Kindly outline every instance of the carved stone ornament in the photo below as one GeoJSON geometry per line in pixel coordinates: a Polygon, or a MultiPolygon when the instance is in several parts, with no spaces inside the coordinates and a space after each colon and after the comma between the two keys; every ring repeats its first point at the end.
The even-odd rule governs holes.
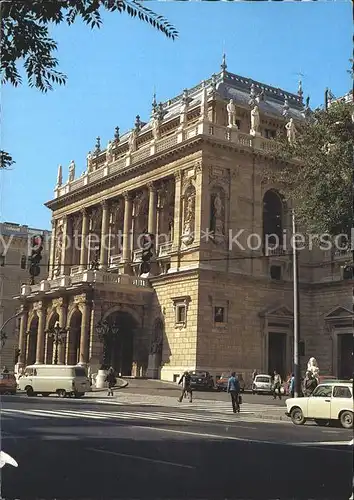
{"type": "Polygon", "coordinates": [[[75,295],[74,298],[73,303],[77,305],[86,303],[87,299],[86,294],[75,295]]]}
{"type": "Polygon", "coordinates": [[[285,126],[285,127],[287,135],[287,139],[289,143],[289,144],[293,145],[296,139],[296,128],[292,117],[289,121],[285,126]]]}
{"type": "Polygon", "coordinates": [[[38,301],[33,303],[33,310],[38,312],[42,310],[43,306],[43,302],[42,301],[38,301]]]}
{"type": "Polygon", "coordinates": [[[62,165],[60,165],[58,166],[57,181],[57,185],[58,187],[62,186],[63,179],[62,170],[62,165]]]}
{"type": "Polygon", "coordinates": [[[228,127],[231,128],[237,129],[238,127],[236,123],[236,108],[233,99],[230,99],[229,103],[227,104],[228,122],[228,127]]]}
{"type": "Polygon", "coordinates": [[[124,209],[123,204],[121,199],[112,204],[110,210],[110,215],[109,220],[114,233],[115,232],[119,230],[119,228],[123,228],[123,215],[124,209]]]}
{"type": "Polygon", "coordinates": [[[145,191],[138,192],[134,200],[134,217],[136,218],[142,215],[146,215],[148,210],[148,202],[147,198],[146,193],[145,191]]]}
{"type": "Polygon", "coordinates": [[[260,117],[259,108],[256,104],[251,111],[251,125],[250,134],[252,135],[256,135],[260,133],[260,117]]]}
{"type": "Polygon", "coordinates": [[[160,122],[158,118],[156,117],[154,117],[152,121],[152,131],[153,139],[156,140],[160,138],[160,122]]]}
{"type": "Polygon", "coordinates": [[[52,308],[54,309],[62,307],[64,304],[64,300],[61,296],[60,298],[54,298],[52,301],[52,308]]]}

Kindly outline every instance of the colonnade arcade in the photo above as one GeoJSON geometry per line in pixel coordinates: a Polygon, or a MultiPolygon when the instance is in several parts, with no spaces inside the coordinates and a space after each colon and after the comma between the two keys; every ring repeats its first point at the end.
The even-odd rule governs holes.
{"type": "Polygon", "coordinates": [[[55,244],[51,246],[50,267],[50,279],[86,270],[88,267],[105,270],[113,270],[120,267],[124,273],[130,274],[132,270],[131,265],[140,261],[141,235],[146,231],[152,234],[159,235],[155,242],[155,253],[157,258],[166,246],[171,246],[173,235],[175,195],[175,185],[173,179],[167,179],[157,183],[152,183],[134,192],[126,192],[116,198],[102,200],[99,204],[83,209],[79,212],[68,215],[52,221],[52,237],[55,244]]]}

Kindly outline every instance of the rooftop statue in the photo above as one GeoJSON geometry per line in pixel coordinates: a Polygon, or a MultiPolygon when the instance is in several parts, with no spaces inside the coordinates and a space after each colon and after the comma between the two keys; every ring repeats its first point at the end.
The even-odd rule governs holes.
{"type": "Polygon", "coordinates": [[[90,173],[93,169],[92,160],[93,156],[90,150],[87,155],[87,173],[90,173]]]}
{"type": "Polygon", "coordinates": [[[73,182],[75,179],[75,163],[73,159],[70,163],[69,168],[69,175],[68,182],[73,182]]]}
{"type": "Polygon", "coordinates": [[[251,111],[251,128],[250,133],[253,135],[260,135],[260,116],[259,109],[258,105],[255,105],[251,111]]]}
{"type": "Polygon", "coordinates": [[[112,162],[114,158],[113,157],[113,145],[112,141],[108,141],[108,142],[106,150],[106,161],[107,163],[111,163],[112,162]]]}
{"type": "Polygon", "coordinates": [[[236,122],[236,109],[233,98],[232,100],[231,98],[228,104],[227,103],[228,121],[228,127],[233,128],[238,128],[236,122]]]}
{"type": "Polygon", "coordinates": [[[285,126],[285,128],[287,132],[287,138],[290,145],[291,143],[291,145],[295,142],[296,138],[296,128],[292,118],[290,118],[290,120],[285,126]]]}
{"type": "Polygon", "coordinates": [[[129,151],[130,153],[136,151],[137,133],[135,129],[133,129],[130,134],[128,142],[129,146],[129,151]]]}

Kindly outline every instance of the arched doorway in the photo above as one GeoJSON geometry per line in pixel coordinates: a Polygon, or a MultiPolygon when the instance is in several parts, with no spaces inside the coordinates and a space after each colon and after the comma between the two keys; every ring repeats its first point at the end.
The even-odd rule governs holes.
{"type": "Polygon", "coordinates": [[[27,332],[28,337],[27,342],[28,342],[27,353],[27,363],[25,364],[29,365],[34,364],[36,360],[36,354],[38,334],[38,317],[36,314],[32,319],[30,325],[28,333],[27,332]]]}
{"type": "Polygon", "coordinates": [[[82,313],[77,308],[73,313],[70,319],[69,327],[68,346],[68,351],[67,364],[72,365],[79,363],[80,347],[81,331],[82,313]]]}
{"type": "Polygon", "coordinates": [[[283,245],[283,216],[284,204],[281,196],[276,190],[268,190],[263,197],[263,246],[265,251],[267,246],[275,247],[283,245]]]}
{"type": "Polygon", "coordinates": [[[134,332],[137,327],[136,321],[129,312],[121,311],[115,311],[106,318],[107,323],[111,328],[106,338],[106,344],[105,349],[106,353],[105,360],[105,364],[113,367],[116,373],[125,376],[130,376],[132,372],[134,341],[134,332]]]}
{"type": "MultiPolygon", "coordinates": [[[[48,364],[52,364],[53,362],[54,348],[54,339],[46,333],[46,352],[45,363],[48,364]]],[[[48,331],[51,331],[54,327],[57,321],[59,321],[59,317],[58,313],[54,313],[51,318],[48,325],[48,331]]]]}

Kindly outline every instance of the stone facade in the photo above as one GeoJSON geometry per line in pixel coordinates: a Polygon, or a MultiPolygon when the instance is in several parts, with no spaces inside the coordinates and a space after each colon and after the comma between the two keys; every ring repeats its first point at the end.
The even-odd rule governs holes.
{"type": "Polygon", "coordinates": [[[0,223],[0,259],[2,259],[0,267],[0,328],[6,321],[10,320],[4,329],[6,336],[5,342],[1,352],[1,364],[7,366],[10,371],[14,370],[15,360],[15,350],[18,344],[18,319],[9,320],[16,314],[19,304],[12,299],[18,292],[20,286],[29,281],[28,263],[27,258],[30,252],[31,244],[31,238],[36,235],[40,235],[44,237],[44,242],[41,262],[40,267],[42,279],[47,277],[48,269],[50,238],[50,232],[45,230],[41,230],[24,226],[14,223],[0,223]]]}
{"type": "MultiPolygon", "coordinates": [[[[88,156],[87,169],[75,180],[75,162],[70,163],[69,180],[64,184],[60,166],[54,199],[46,204],[53,211],[53,239],[48,280],[32,286],[23,286],[19,298],[27,312],[22,319],[19,344],[25,354],[20,363],[52,361],[54,345],[49,345],[46,333],[57,322],[69,331],[59,353],[59,363],[83,363],[96,371],[104,360],[122,374],[139,376],[154,372],[157,358],[160,378],[173,381],[186,369],[208,370],[215,376],[232,369],[249,378],[253,368],[266,373],[276,368],[285,377],[292,369],[293,341],[293,312],[292,255],[284,235],[291,237],[290,207],[283,200],[279,187],[264,183],[263,169],[276,166],[270,153],[277,130],[285,134],[291,117],[296,125],[311,112],[302,102],[302,90],[293,94],[229,73],[224,64],[219,74],[163,104],[153,102],[152,119],[146,124],[137,121],[134,129],[120,137],[116,134],[107,151],[101,151],[99,144],[88,156]],[[154,252],[149,273],[142,265],[141,234],[155,234],[154,252]],[[109,345],[101,339],[102,321],[107,329],[109,345]],[[267,237],[279,237],[278,245],[267,237]],[[78,239],[79,245],[63,243],[78,239]]],[[[348,376],[350,322],[351,280],[342,280],[341,267],[348,259],[349,251],[322,251],[316,249],[299,253],[302,366],[312,354],[326,373],[348,376]]]]}

